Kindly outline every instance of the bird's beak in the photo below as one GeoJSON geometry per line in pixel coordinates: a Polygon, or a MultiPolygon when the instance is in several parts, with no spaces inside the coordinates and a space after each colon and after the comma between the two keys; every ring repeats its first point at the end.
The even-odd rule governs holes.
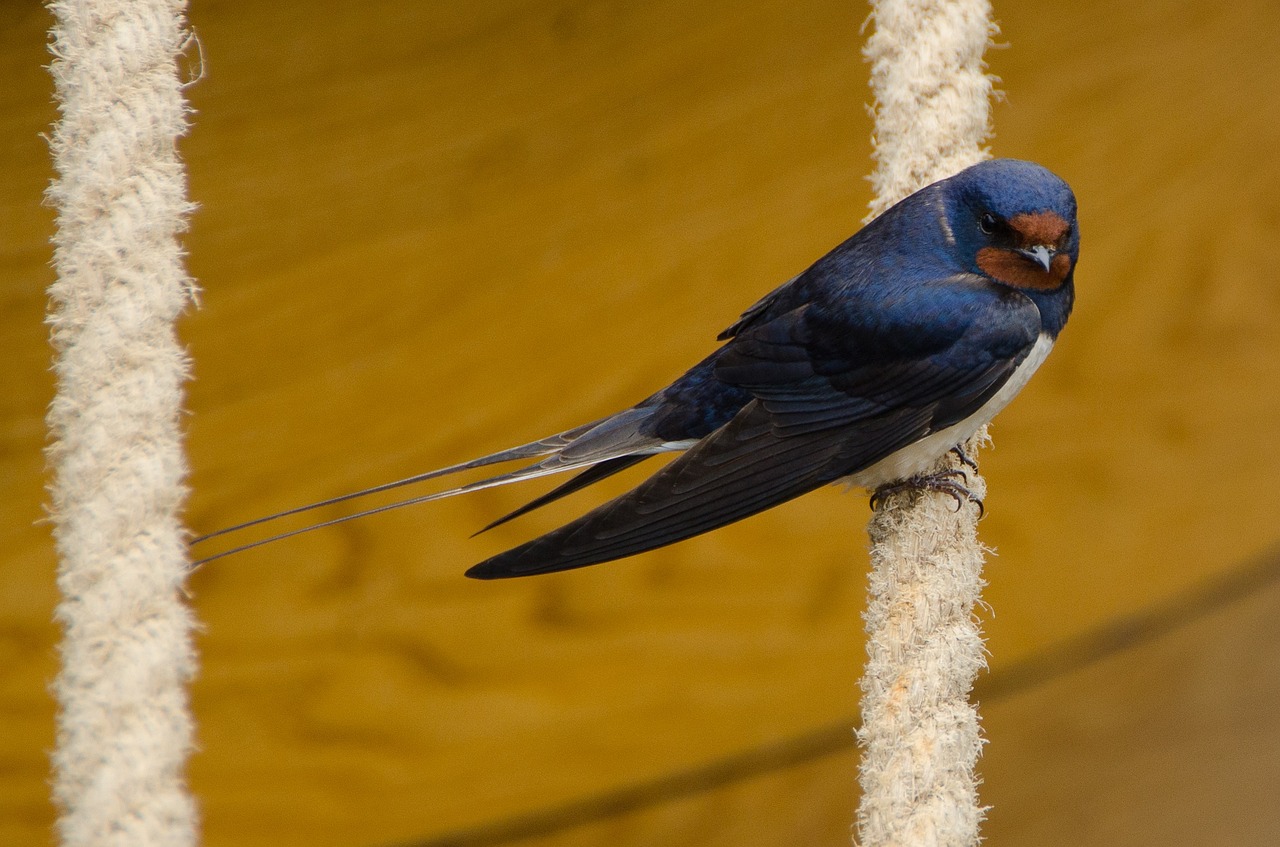
{"type": "Polygon", "coordinates": [[[1036,245],[1032,247],[1018,250],[1019,253],[1037,263],[1046,273],[1050,271],[1052,260],[1057,251],[1054,249],[1045,245],[1036,245]]]}

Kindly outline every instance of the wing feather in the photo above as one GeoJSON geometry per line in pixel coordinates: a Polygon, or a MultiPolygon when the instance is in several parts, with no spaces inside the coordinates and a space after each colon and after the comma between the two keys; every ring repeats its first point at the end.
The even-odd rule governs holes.
{"type": "Polygon", "coordinates": [[[897,441],[924,433],[928,412],[900,413],[890,420],[875,421],[862,434],[830,429],[790,437],[778,435],[771,425],[771,414],[759,402],[753,402],[734,420],[632,490],[563,527],[478,564],[467,572],[468,576],[487,579],[520,576],[578,568],[639,553],[715,529],[794,498],[843,476],[849,464],[867,461],[859,455],[866,450],[881,452],[888,441],[897,441]]]}

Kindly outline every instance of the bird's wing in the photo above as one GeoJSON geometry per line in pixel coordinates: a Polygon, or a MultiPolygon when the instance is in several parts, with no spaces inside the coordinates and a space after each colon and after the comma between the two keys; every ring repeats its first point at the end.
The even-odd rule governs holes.
{"type": "Polygon", "coordinates": [[[739,337],[724,350],[716,365],[716,378],[748,390],[772,414],[775,429],[784,437],[851,425],[896,414],[905,409],[931,407],[930,429],[941,430],[966,418],[983,405],[1016,368],[1034,344],[1039,332],[1039,312],[1029,300],[1018,296],[991,300],[964,313],[934,316],[927,320],[906,320],[886,309],[872,321],[825,313],[813,306],[804,306],[739,337]]]}
{"type": "Polygon", "coordinates": [[[733,420],[628,493],[601,506],[569,524],[472,567],[466,575],[477,578],[499,578],[560,571],[625,557],[684,539],[740,519],[807,492],[827,481],[824,472],[843,446],[844,434],[833,430],[803,438],[779,439],[772,433],[771,414],[755,400],[733,420]]]}
{"type": "Polygon", "coordinates": [[[902,448],[973,413],[999,389],[1031,347],[1039,327],[1035,306],[1025,299],[1017,303],[994,303],[954,318],[952,329],[932,338],[900,337],[888,324],[894,316],[881,314],[873,327],[853,318],[834,328],[827,317],[804,307],[737,337],[718,360],[717,377],[749,389],[756,397],[732,420],[637,487],[560,528],[474,566],[467,574],[479,578],[498,578],[566,570],[632,555],[706,532],[764,510],[871,465],[902,448]]]}

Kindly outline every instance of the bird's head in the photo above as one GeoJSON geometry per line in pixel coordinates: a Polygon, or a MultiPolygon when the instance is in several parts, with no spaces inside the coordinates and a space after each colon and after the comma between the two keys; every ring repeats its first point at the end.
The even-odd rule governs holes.
{"type": "Polygon", "coordinates": [[[1079,241],[1075,198],[1069,186],[1055,174],[1034,163],[1005,158],[978,163],[944,182],[946,234],[970,272],[979,273],[1005,285],[1027,291],[1050,292],[1058,290],[1070,279],[1078,257],[1079,241]]]}

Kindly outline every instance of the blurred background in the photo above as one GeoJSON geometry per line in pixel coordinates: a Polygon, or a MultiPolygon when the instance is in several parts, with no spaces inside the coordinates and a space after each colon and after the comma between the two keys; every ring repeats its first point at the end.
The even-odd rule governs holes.
{"type": "MultiPolygon", "coordinates": [[[[871,125],[857,3],[536,0],[460,3],[208,2],[190,9],[204,54],[192,131],[182,145],[197,211],[186,244],[202,300],[180,326],[195,363],[190,391],[191,527],[197,532],[465,459],[558,431],[637,401],[714,348],[714,336],[755,300],[856,230],[867,209],[871,125]]],[[[1076,313],[1046,367],[994,425],[983,540],[993,548],[982,616],[991,662],[977,689],[989,741],[981,766],[990,845],[1249,845],[1280,842],[1280,450],[1273,432],[1280,415],[1280,77],[1280,7],[1273,2],[997,3],[1002,34],[988,58],[1005,94],[995,109],[995,154],[1039,160],[1075,186],[1084,234],[1076,313]]],[[[479,584],[460,576],[468,565],[555,525],[637,480],[633,476],[472,539],[469,534],[551,483],[496,490],[344,524],[206,566],[190,580],[202,667],[192,691],[200,748],[189,766],[209,845],[847,845],[856,797],[856,725],[869,512],[864,495],[828,489],[708,536],[619,563],[531,580],[479,584]]],[[[46,687],[56,671],[54,556],[43,514],[43,414],[53,392],[43,315],[50,270],[47,131],[54,118],[43,9],[0,3],[0,361],[0,844],[51,842],[47,779],[55,709],[46,687]]]]}

